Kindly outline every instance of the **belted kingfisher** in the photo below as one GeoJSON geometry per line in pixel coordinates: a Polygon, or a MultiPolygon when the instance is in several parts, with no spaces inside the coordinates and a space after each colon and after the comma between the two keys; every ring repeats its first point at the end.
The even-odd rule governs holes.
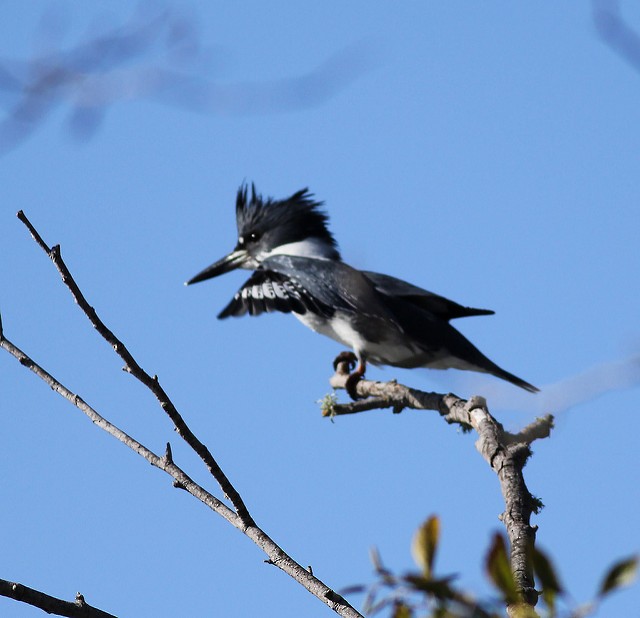
{"type": "Polygon", "coordinates": [[[343,360],[349,361],[352,372],[347,381],[347,389],[352,398],[356,398],[355,386],[365,373],[367,363],[408,368],[424,367],[440,369],[454,368],[489,373],[531,392],[539,391],[536,387],[504,370],[490,360],[448,322],[454,318],[494,314],[491,310],[469,308],[391,276],[356,269],[343,262],[336,242],[328,227],[328,216],[306,188],[283,200],[263,199],[252,184],[250,196],[247,185],[243,184],[238,191],[236,201],[238,240],[234,250],[187,281],[187,285],[209,279],[238,268],[255,271],[217,317],[221,319],[231,316],[258,315],[264,312],[290,312],[308,327],[351,348],[354,354],[345,352],[337,357],[334,365],[343,360]]]}

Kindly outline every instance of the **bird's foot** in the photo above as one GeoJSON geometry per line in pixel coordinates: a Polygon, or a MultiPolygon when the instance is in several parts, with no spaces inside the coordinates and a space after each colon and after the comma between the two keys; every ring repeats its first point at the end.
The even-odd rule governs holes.
{"type": "Polygon", "coordinates": [[[356,370],[349,375],[345,383],[345,389],[347,393],[354,402],[364,398],[357,394],[357,386],[359,381],[363,379],[363,374],[356,370]]]}
{"type": "Polygon", "coordinates": [[[334,359],[333,364],[334,368],[338,374],[347,375],[344,387],[351,399],[355,401],[363,398],[357,394],[357,387],[358,383],[364,376],[366,367],[366,363],[359,359],[357,355],[350,351],[343,351],[334,359]]]}
{"type": "Polygon", "coordinates": [[[333,364],[334,370],[338,372],[339,365],[342,363],[346,363],[348,372],[351,373],[355,369],[357,362],[357,357],[353,352],[349,351],[343,351],[334,359],[333,364]]]}

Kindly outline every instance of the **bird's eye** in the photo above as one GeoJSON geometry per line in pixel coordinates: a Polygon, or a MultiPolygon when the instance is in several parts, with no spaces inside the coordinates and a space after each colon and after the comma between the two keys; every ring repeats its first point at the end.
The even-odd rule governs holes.
{"type": "Polygon", "coordinates": [[[260,238],[260,234],[256,232],[251,232],[248,236],[248,237],[249,242],[255,242],[259,240],[260,238]]]}

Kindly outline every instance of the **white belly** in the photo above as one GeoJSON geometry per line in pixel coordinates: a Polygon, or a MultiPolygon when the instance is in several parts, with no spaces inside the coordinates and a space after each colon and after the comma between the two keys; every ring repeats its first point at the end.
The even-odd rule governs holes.
{"type": "Polygon", "coordinates": [[[295,317],[308,327],[352,349],[358,358],[367,360],[373,364],[404,366],[414,366],[413,361],[422,351],[416,347],[399,331],[394,328],[385,330],[384,335],[379,342],[368,341],[357,331],[353,327],[350,319],[339,311],[329,320],[308,312],[302,315],[294,312],[295,317]]]}
{"type": "Polygon", "coordinates": [[[306,326],[319,333],[329,337],[353,349],[357,354],[365,350],[366,346],[365,340],[351,327],[350,322],[338,313],[331,319],[322,318],[310,312],[303,314],[294,313],[292,314],[306,326]]]}

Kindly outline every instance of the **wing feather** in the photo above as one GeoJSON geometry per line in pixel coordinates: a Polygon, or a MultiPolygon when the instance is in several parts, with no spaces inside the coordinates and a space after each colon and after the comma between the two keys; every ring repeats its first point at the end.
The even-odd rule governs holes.
{"type": "Polygon", "coordinates": [[[229,317],[239,317],[248,314],[254,317],[263,313],[277,312],[288,313],[293,312],[301,314],[318,309],[317,304],[312,297],[293,281],[285,275],[267,270],[257,269],[234,296],[228,305],[219,313],[218,318],[223,319],[229,317]]]}

